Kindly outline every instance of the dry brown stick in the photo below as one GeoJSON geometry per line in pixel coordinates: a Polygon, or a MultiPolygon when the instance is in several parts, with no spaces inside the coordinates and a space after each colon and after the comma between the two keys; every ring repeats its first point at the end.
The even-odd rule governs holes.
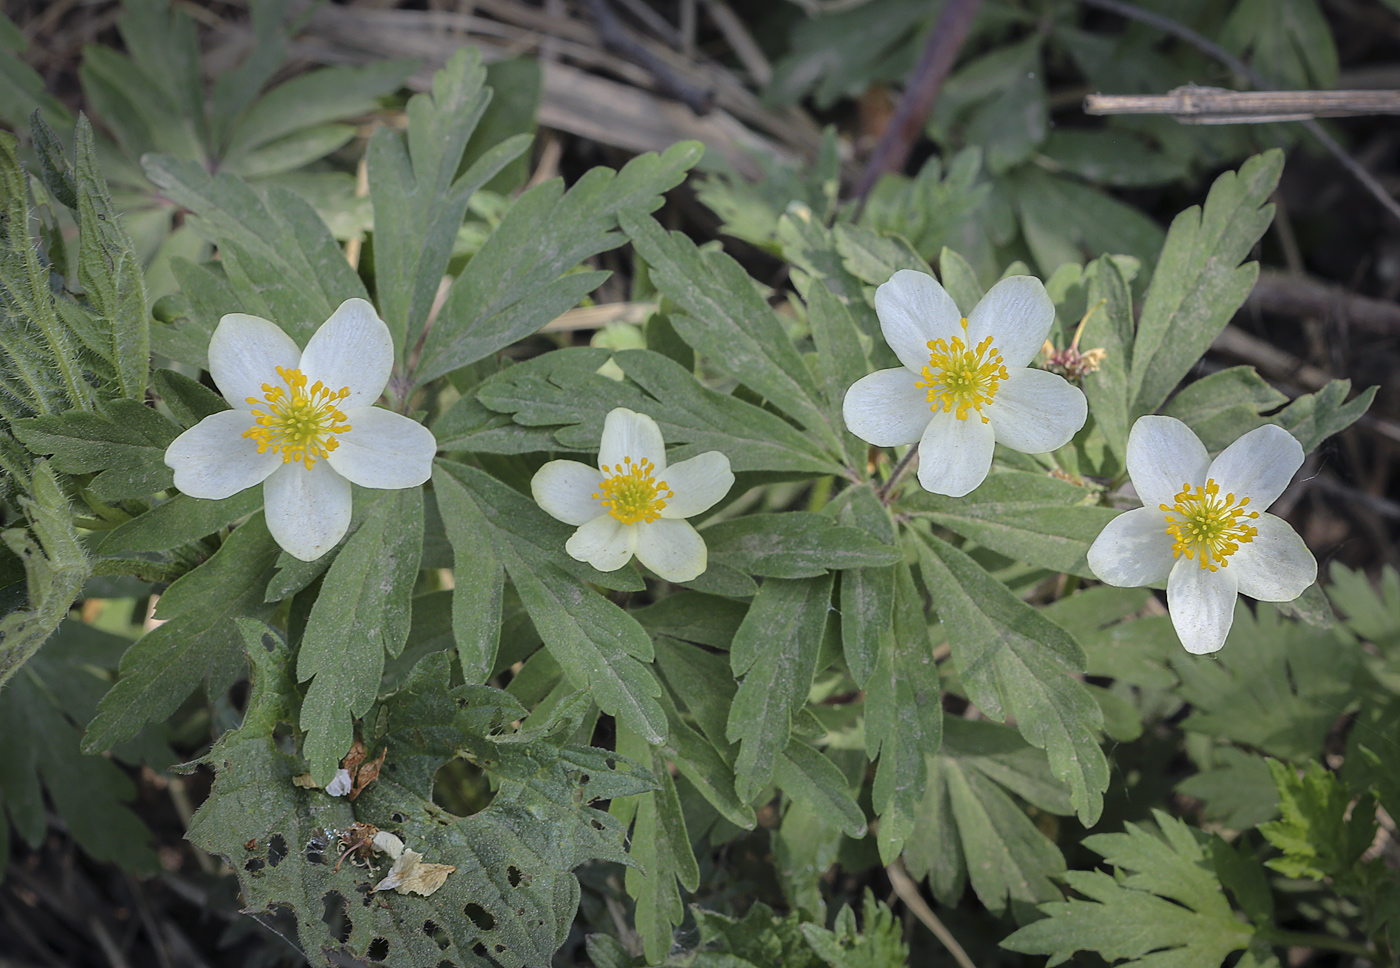
{"type": "Polygon", "coordinates": [[[1309,118],[1388,114],[1400,114],[1400,91],[1239,91],[1185,84],[1163,95],[1117,95],[1091,94],[1084,98],[1084,112],[1091,115],[1142,114],[1168,114],[1184,124],[1205,124],[1257,123],[1304,120],[1309,118]]]}
{"type": "Polygon", "coordinates": [[[922,897],[917,886],[904,868],[902,861],[898,858],[885,869],[895,891],[909,909],[939,940],[961,968],[977,968],[957,940],[942,923],[922,897]]]}
{"type": "Polygon", "coordinates": [[[735,56],[754,81],[761,86],[766,86],[773,76],[771,64],[746,27],[723,0],[706,0],[706,7],[711,20],[724,36],[735,56]]]}
{"type": "MultiPolygon", "coordinates": [[[[1236,73],[1247,78],[1260,90],[1272,90],[1272,85],[1257,71],[1212,41],[1188,27],[1170,18],[1120,0],[1079,0],[1084,4],[1111,11],[1121,16],[1154,26],[1189,43],[1220,62],[1236,73]]],[[[1308,118],[1299,122],[1346,170],[1396,218],[1400,220],[1400,204],[1369,171],[1347,153],[1335,139],[1314,119],[1308,118]]]]}
{"type": "Polygon", "coordinates": [[[1355,294],[1343,287],[1326,283],[1306,276],[1299,276],[1273,270],[1264,270],[1246,301],[1246,308],[1301,318],[1319,317],[1327,320],[1344,321],[1365,332],[1383,336],[1400,335],[1400,304],[1355,294]]]}
{"type": "Polygon", "coordinates": [[[855,187],[858,208],[862,208],[866,197],[882,175],[902,168],[936,100],[942,84],[951,70],[980,6],[981,0],[948,0],[928,37],[919,61],[898,104],[855,187]]]}

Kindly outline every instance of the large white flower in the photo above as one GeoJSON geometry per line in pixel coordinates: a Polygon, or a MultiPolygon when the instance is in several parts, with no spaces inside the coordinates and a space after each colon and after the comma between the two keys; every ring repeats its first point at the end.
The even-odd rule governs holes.
{"type": "Polygon", "coordinates": [[[1232,624],[1237,591],[1260,601],[1278,602],[1295,600],[1316,579],[1316,561],[1297,533],[1280,518],[1263,512],[1279,497],[1304,459],[1303,448],[1290,433],[1272,424],[1247,432],[1211,461],[1203,444],[1183,422],[1167,416],[1145,416],[1134,422],[1127,448],[1127,469],[1144,507],[1119,515],[1100,534],[1087,553],[1088,565],[1100,579],[1114,586],[1135,587],[1167,580],[1168,609],[1182,645],[1194,655],[1220,650],[1232,624]]]}
{"type": "Polygon", "coordinates": [[[367,301],[356,298],[344,301],[309,340],[304,351],[277,325],[260,317],[239,313],[223,315],[209,343],[209,373],[232,409],[209,416],[173,440],[163,458],[174,471],[175,487],[194,498],[222,499],[260,483],[264,485],[265,517],[272,536],[285,551],[307,562],[322,556],[344,536],[351,518],[351,484],[382,489],[417,487],[428,479],[437,444],[430,430],[405,416],[373,406],[387,384],[393,365],[392,335],[367,301]]]}
{"type": "Polygon", "coordinates": [[[995,442],[1026,453],[1046,453],[1065,445],[1087,420],[1085,394],[1054,373],[1027,367],[1044,344],[1054,319],[1054,307],[1041,281],[1030,276],[1011,276],[995,284],[965,319],[943,287],[929,274],[901,269],[875,291],[875,306],[885,340],[904,366],[870,373],[851,386],[844,399],[843,414],[850,432],[881,448],[919,442],[919,482],[928,491],[957,497],[969,493],[988,476],[995,442]]]}
{"type": "Polygon", "coordinates": [[[554,518],[578,527],[565,546],[571,556],[605,572],[621,568],[633,555],[660,577],[671,582],[689,582],[707,568],[707,549],[699,533],[684,519],[707,511],[731,489],[734,479],[727,456],[717,451],[707,452],[668,467],[661,432],[652,417],[620,407],[608,412],[602,433],[598,469],[569,459],[547,462],[531,480],[532,494],[539,505],[554,518]]]}

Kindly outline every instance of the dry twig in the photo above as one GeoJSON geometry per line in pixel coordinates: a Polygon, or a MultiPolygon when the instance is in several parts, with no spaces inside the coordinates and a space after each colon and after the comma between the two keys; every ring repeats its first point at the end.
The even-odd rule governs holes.
{"type": "Polygon", "coordinates": [[[1164,95],[1116,95],[1090,94],[1084,98],[1084,112],[1091,115],[1142,114],[1169,114],[1180,122],[1190,124],[1219,124],[1299,121],[1317,117],[1336,117],[1400,113],[1400,91],[1239,91],[1191,84],[1176,88],[1164,95]]]}
{"type": "Polygon", "coordinates": [[[896,893],[914,915],[933,932],[961,968],[977,968],[956,939],[942,923],[922,897],[917,886],[904,868],[902,861],[898,858],[886,868],[886,872],[896,893]]]}

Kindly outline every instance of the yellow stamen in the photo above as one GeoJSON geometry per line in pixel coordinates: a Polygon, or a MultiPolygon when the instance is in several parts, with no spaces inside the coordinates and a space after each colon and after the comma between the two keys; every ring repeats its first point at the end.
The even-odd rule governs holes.
{"type": "Polygon", "coordinates": [[[307,377],[299,370],[277,366],[276,371],[285,385],[262,384],[263,398],[247,397],[247,402],[256,406],[266,406],[268,410],[253,409],[256,424],[242,435],[256,442],[259,454],[271,450],[282,453],[283,463],[302,462],[310,470],[317,459],[323,459],[339,446],[335,436],[351,431],[345,414],[336,407],[351,393],[347,386],[333,392],[319,380],[307,389],[307,377]]]}
{"type": "Polygon", "coordinates": [[[606,467],[601,469],[610,475],[599,484],[600,490],[591,496],[601,501],[612,517],[624,524],[655,521],[668,500],[675,496],[665,481],[653,480],[655,465],[647,459],[635,464],[630,457],[624,457],[624,463],[614,465],[611,471],[606,467]]]}
{"type": "Polygon", "coordinates": [[[1213,479],[1208,479],[1204,487],[1197,485],[1194,489],[1187,483],[1176,496],[1174,505],[1160,504],[1160,509],[1167,512],[1166,531],[1174,539],[1173,556],[1180,557],[1183,553],[1189,560],[1199,556],[1200,567],[1214,572],[1227,565],[1229,556],[1238,551],[1241,543],[1250,543],[1259,532],[1247,520],[1259,518],[1259,511],[1244,511],[1251,499],[1245,496],[1237,502],[1234,493],[1219,497],[1219,487],[1213,479]]]}
{"type": "MultiPolygon", "coordinates": [[[[927,388],[927,399],[933,411],[954,412],[957,419],[967,419],[970,410],[976,410],[984,424],[990,419],[982,413],[982,407],[992,401],[1001,381],[1010,377],[1001,355],[995,348],[990,335],[973,348],[963,338],[955,337],[951,342],[941,339],[927,343],[930,353],[930,363],[922,369],[923,381],[916,382],[916,387],[927,388]]],[[[965,337],[968,331],[968,319],[962,318],[961,324],[965,337]]]]}

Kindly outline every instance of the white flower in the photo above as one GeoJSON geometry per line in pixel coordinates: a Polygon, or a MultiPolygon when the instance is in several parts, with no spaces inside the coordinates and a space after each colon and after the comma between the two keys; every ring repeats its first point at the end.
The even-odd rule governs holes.
{"type": "Polygon", "coordinates": [[[1135,587],[1167,580],[1168,609],[1182,645],[1194,655],[1220,650],[1232,624],[1237,591],[1260,601],[1278,602],[1295,600],[1315,580],[1318,565],[1300,537],[1280,518],[1263,512],[1279,497],[1305,458],[1300,442],[1280,427],[1267,425],[1242,435],[1212,461],[1202,443],[1183,422],[1167,416],[1144,416],[1133,425],[1127,448],[1127,470],[1145,507],[1120,514],[1101,533],[1088,551],[1088,565],[1100,579],[1114,586],[1135,587]]]}
{"type": "Polygon", "coordinates": [[[1011,276],[995,284],[965,319],[940,283],[925,273],[901,269],[875,291],[875,305],[884,338],[904,366],[870,373],[851,386],[844,399],[843,414],[850,432],[878,447],[920,443],[919,483],[928,491],[957,497],[969,493],[987,477],[995,443],[1026,453],[1046,453],[1065,445],[1086,421],[1088,407],[1083,393],[1058,375],[1028,366],[1043,346],[1054,319],[1054,307],[1041,281],[1030,276],[1011,276]]]}
{"type": "Polygon", "coordinates": [[[331,549],[347,532],[351,514],[351,484],[383,489],[417,487],[428,479],[437,445],[431,431],[407,417],[373,406],[385,388],[393,365],[392,335],[366,300],[345,300],[311,338],[303,352],[279,326],[260,317],[234,313],[222,317],[210,341],[209,373],[232,409],[211,415],[170,443],[164,458],[180,491],[195,498],[222,499],[262,482],[267,526],[277,543],[293,556],[310,562],[331,549]]]}
{"type": "Polygon", "coordinates": [[[667,467],[663,437],[653,418],[619,407],[607,414],[600,444],[599,469],[569,459],[550,461],[535,474],[530,487],[538,505],[555,518],[579,528],[565,545],[570,556],[605,572],[621,568],[634,555],[657,575],[673,583],[694,580],[707,566],[707,549],[701,536],[684,519],[705,512],[725,495],[735,482],[727,456],[715,450],[667,467]]]}

